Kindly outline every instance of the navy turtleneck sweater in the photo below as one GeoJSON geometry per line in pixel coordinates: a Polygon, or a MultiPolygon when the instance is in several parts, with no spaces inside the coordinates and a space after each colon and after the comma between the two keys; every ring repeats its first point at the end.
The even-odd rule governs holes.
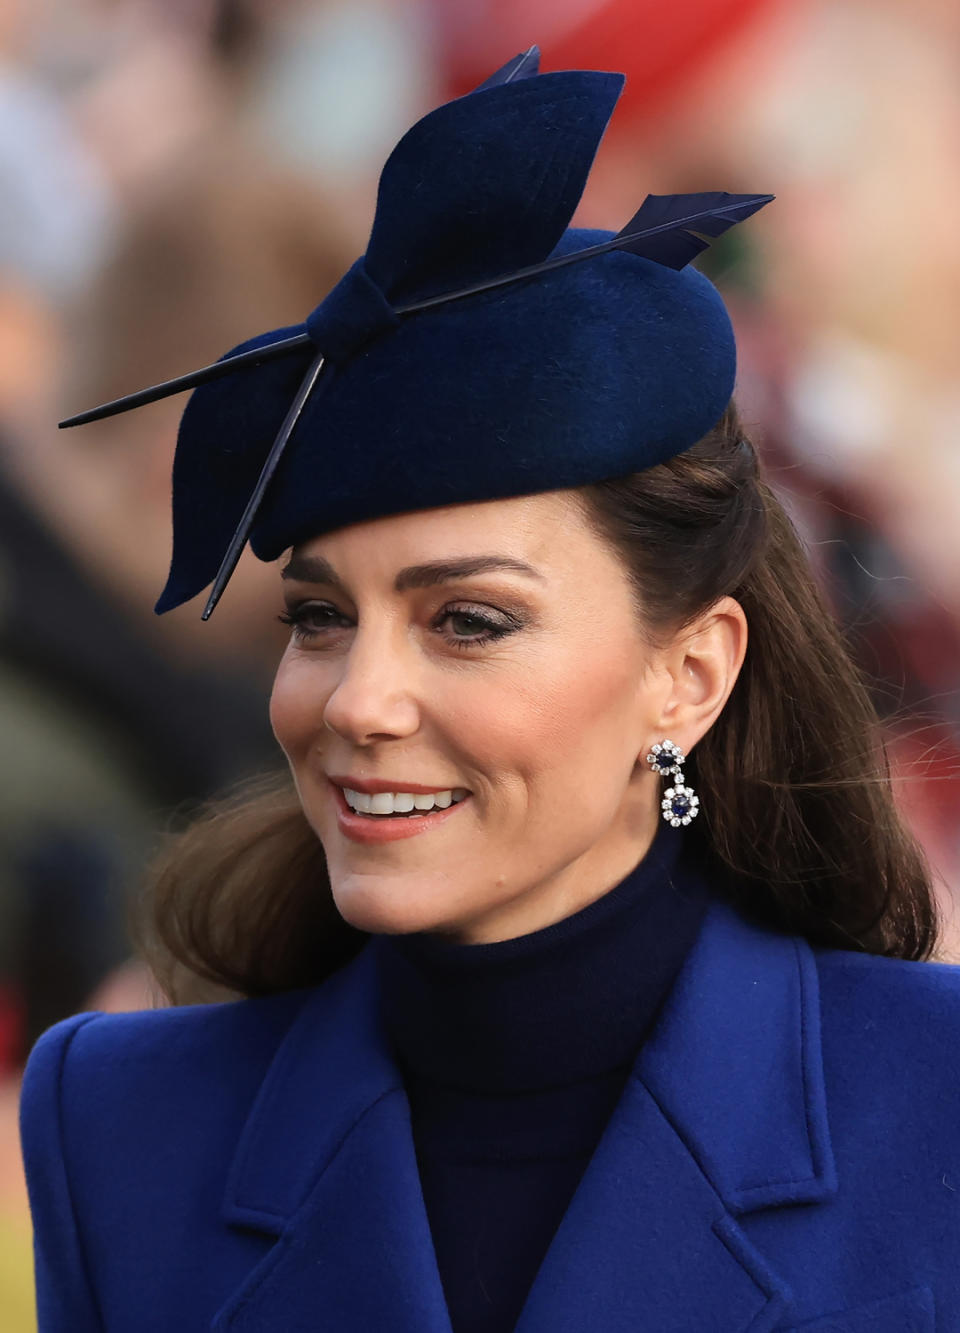
{"type": "Polygon", "coordinates": [[[704,881],[685,855],[680,831],[662,823],[649,853],[628,877],[593,903],[554,925],[507,941],[477,945],[461,944],[427,933],[376,938],[385,1022],[409,1097],[415,1146],[426,1208],[454,1333],[512,1333],[537,1271],[621,1093],[638,1052],[697,933],[707,897],[704,881]]]}

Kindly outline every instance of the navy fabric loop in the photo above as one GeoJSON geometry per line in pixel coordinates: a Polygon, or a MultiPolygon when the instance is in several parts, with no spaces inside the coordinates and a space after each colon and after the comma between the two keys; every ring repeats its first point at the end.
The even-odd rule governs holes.
{"type": "Polygon", "coordinates": [[[362,257],[356,261],[323,301],[306,319],[306,329],[311,339],[330,361],[343,366],[377,337],[398,327],[401,321],[380,290],[368,275],[362,257]]]}

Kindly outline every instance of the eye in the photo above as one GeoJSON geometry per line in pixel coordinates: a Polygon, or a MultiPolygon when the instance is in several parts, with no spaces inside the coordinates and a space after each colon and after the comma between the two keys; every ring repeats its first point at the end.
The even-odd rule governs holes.
{"type": "Polygon", "coordinates": [[[305,639],[321,633],[346,619],[331,604],[319,602],[304,602],[296,605],[278,616],[280,622],[291,627],[295,638],[305,639]]]}
{"type": "Polygon", "coordinates": [[[438,623],[449,622],[457,628],[453,635],[445,635],[448,641],[458,648],[466,650],[492,642],[517,630],[519,626],[514,618],[495,619],[490,615],[476,608],[460,608],[448,607],[443,610],[438,618],[438,623]]]}

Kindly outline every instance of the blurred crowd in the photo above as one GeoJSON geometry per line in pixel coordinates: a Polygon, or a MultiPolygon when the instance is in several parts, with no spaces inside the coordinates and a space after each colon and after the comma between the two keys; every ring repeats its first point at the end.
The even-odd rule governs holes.
{"type": "Polygon", "coordinates": [[[302,319],[365,246],[381,161],[411,120],[537,41],[544,66],[622,69],[629,80],[577,220],[618,230],[648,193],[717,189],[776,193],[777,203],[709,251],[703,265],[727,296],[741,343],[740,408],[807,540],[885,720],[898,791],[938,875],[947,914],[947,956],[960,936],[949,915],[960,881],[960,257],[955,235],[960,206],[960,8],[947,0],[502,0],[0,0],[0,1037],[0,1325],[9,1333],[32,1327],[27,1216],[14,1132],[18,1072],[31,1042],[50,1023],[81,1007],[132,1007],[152,1001],[148,982],[129,961],[127,912],[159,834],[237,778],[278,766],[264,703],[282,641],[273,571],[246,555],[215,618],[202,625],[196,603],[156,621],[152,611],[170,560],[169,475],[181,398],[75,431],[56,431],[64,415],[209,362],[249,334],[302,319]]]}

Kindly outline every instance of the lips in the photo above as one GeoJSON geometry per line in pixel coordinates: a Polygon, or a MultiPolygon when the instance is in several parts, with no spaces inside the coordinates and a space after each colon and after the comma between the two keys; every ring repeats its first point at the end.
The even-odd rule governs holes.
{"type": "Polygon", "coordinates": [[[346,802],[355,812],[375,817],[380,816],[389,817],[416,812],[427,813],[434,809],[445,809],[453,803],[460,802],[470,793],[463,787],[452,790],[447,789],[436,794],[393,793],[369,794],[348,788],[343,789],[346,802]]]}
{"type": "Polygon", "coordinates": [[[370,794],[393,792],[401,792],[426,795],[459,788],[463,785],[455,782],[440,786],[430,786],[404,781],[380,779],[365,779],[348,775],[328,774],[329,781],[342,789],[348,789],[370,794]]]}
{"type": "Polygon", "coordinates": [[[343,791],[336,782],[330,781],[337,812],[338,829],[349,839],[358,843],[375,844],[410,838],[435,829],[471,802],[472,797],[469,792],[462,800],[442,809],[420,812],[414,816],[402,814],[375,816],[355,813],[347,803],[343,791]]]}

